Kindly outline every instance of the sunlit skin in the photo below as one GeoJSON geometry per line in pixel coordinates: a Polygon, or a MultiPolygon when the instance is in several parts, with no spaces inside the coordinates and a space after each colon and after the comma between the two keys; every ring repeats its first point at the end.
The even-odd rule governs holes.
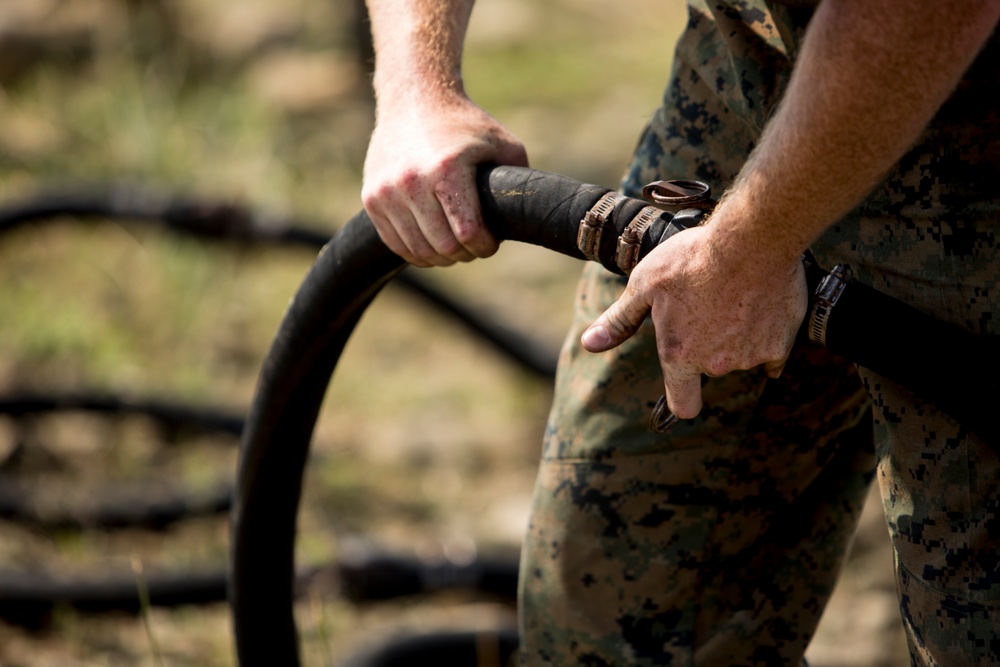
{"type": "MultiPolygon", "coordinates": [[[[780,374],[805,311],[808,296],[799,257],[813,239],[859,202],[908,149],[953,89],[995,27],[1000,13],[1000,1],[824,0],[812,20],[785,96],[751,157],[704,227],[682,233],[650,254],[632,273],[624,294],[583,335],[583,346],[591,352],[605,352],[627,339],[647,316],[652,317],[669,408],[680,418],[695,417],[702,407],[700,377],[763,365],[772,377],[780,374]]],[[[375,80],[379,116],[365,166],[364,204],[384,241],[398,254],[417,266],[445,265],[493,254],[497,244],[482,223],[472,177],[479,162],[526,165],[523,146],[500,125],[466,98],[461,78],[461,48],[472,1],[369,0],[378,59],[375,80]]]]}
{"type": "Polygon", "coordinates": [[[443,266],[493,255],[499,245],[483,224],[474,183],[475,166],[489,162],[527,167],[528,161],[524,146],[493,117],[471,102],[465,94],[461,73],[462,46],[473,0],[445,2],[434,0],[372,0],[368,3],[377,57],[374,85],[377,99],[377,118],[364,168],[363,203],[386,246],[415,266],[443,266]]]}

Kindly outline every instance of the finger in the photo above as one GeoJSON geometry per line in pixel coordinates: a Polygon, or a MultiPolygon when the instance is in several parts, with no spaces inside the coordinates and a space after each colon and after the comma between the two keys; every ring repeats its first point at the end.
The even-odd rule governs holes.
{"type": "Polygon", "coordinates": [[[764,363],[765,370],[768,376],[773,379],[776,379],[780,377],[783,371],[787,361],[787,357],[779,361],[764,363]]]}
{"type": "Polygon", "coordinates": [[[591,352],[601,352],[616,347],[633,335],[638,329],[650,311],[650,306],[644,299],[627,289],[625,293],[606,310],[584,333],[581,338],[581,342],[584,348],[591,352]]]}
{"type": "Polygon", "coordinates": [[[362,192],[362,198],[365,209],[381,239],[390,250],[412,265],[420,267],[428,267],[433,265],[417,256],[431,254],[429,245],[415,236],[411,230],[416,224],[405,200],[400,200],[388,185],[374,186],[366,185],[362,192]]]}
{"type": "Polygon", "coordinates": [[[417,223],[423,235],[433,256],[423,256],[423,258],[439,266],[451,265],[457,262],[467,262],[477,258],[457,238],[451,226],[452,222],[438,206],[438,211],[431,217],[417,217],[417,223]]]}
{"type": "Polygon", "coordinates": [[[466,250],[455,239],[446,216],[425,175],[417,170],[408,170],[400,173],[394,189],[384,187],[375,191],[381,194],[383,211],[408,249],[410,257],[417,261],[410,261],[419,266],[449,266],[458,261],[467,261],[471,258],[466,250]]]}
{"type": "Polygon", "coordinates": [[[474,171],[443,179],[435,185],[435,193],[447,225],[449,234],[441,237],[442,253],[459,261],[468,261],[474,258],[484,258],[494,255],[500,246],[483,221],[478,193],[474,186],[474,171]]]}
{"type": "Polygon", "coordinates": [[[403,240],[390,220],[373,207],[368,210],[368,214],[382,242],[393,252],[409,264],[420,267],[427,267],[431,265],[416,258],[403,240]]]}
{"type": "Polygon", "coordinates": [[[383,242],[391,251],[405,260],[412,264],[411,257],[408,249],[401,239],[392,225],[386,220],[380,216],[369,213],[369,216],[380,238],[383,242]]]}
{"type": "Polygon", "coordinates": [[[445,266],[454,263],[447,258],[440,256],[428,241],[418,221],[414,217],[410,209],[404,206],[392,208],[390,218],[392,233],[397,235],[404,247],[404,252],[398,254],[411,264],[418,267],[445,266]]]}
{"type": "Polygon", "coordinates": [[[701,383],[700,373],[679,372],[675,369],[664,365],[663,369],[666,400],[671,412],[680,419],[691,419],[699,415],[702,408],[701,383]]]}
{"type": "Polygon", "coordinates": [[[776,379],[780,377],[791,354],[795,341],[796,331],[791,331],[785,340],[771,350],[763,365],[765,371],[769,378],[776,379]]]}

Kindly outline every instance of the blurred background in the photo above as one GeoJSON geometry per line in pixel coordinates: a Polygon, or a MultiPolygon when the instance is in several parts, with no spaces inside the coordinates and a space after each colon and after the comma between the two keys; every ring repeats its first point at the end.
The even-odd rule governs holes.
{"type": "MultiPolygon", "coordinates": [[[[287,220],[327,235],[359,209],[360,176],[373,114],[364,15],[356,0],[4,0],[0,7],[0,208],[33,199],[45,192],[136,192],[247,207],[263,220],[287,220]]],[[[550,383],[522,369],[408,292],[390,287],[369,310],[344,354],[319,424],[299,525],[298,557],[305,567],[333,561],[360,537],[434,561],[515,549],[524,526],[550,393],[550,383]]],[[[286,305],[315,256],[315,249],[203,240],[139,222],[60,216],[0,233],[0,394],[95,394],[170,401],[241,415],[249,405],[260,364],[286,305]]],[[[465,78],[470,95],[523,139],[535,167],[615,187],[639,131],[656,105],[669,69],[672,43],[686,19],[682,3],[657,0],[480,0],[467,43],[465,78]]],[[[163,446],[179,436],[141,416],[113,417],[73,410],[22,419],[0,414],[0,489],[36,504],[41,517],[113,496],[137,499],[176,491],[207,496],[232,478],[236,438],[217,434],[185,436],[184,447],[163,446]]],[[[221,603],[131,613],[89,614],[58,605],[28,625],[0,620],[0,665],[229,665],[234,663],[228,609],[221,603]]],[[[41,526],[0,518],[0,568],[14,575],[95,579],[113,575],[140,583],[148,576],[218,568],[225,562],[227,530],[224,514],[186,520],[159,530],[41,526]]],[[[488,262],[419,273],[422,279],[557,351],[570,314],[578,263],[534,248],[507,244],[488,262]]],[[[845,576],[809,656],[815,666],[905,664],[883,522],[877,508],[869,507],[845,576]]],[[[329,664],[360,642],[402,626],[440,626],[510,618],[509,605],[457,594],[358,606],[341,599],[334,585],[317,585],[304,593],[296,610],[306,664],[329,664]]]]}

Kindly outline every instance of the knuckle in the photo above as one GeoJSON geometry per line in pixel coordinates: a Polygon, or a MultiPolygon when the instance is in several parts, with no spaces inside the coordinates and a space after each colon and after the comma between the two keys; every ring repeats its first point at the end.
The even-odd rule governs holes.
{"type": "Polygon", "coordinates": [[[448,152],[439,157],[435,173],[439,181],[446,180],[453,175],[460,163],[460,155],[454,152],[448,152]]]}
{"type": "Polygon", "coordinates": [[[443,176],[435,180],[433,188],[434,193],[444,209],[450,211],[472,211],[478,206],[474,192],[470,190],[470,186],[458,177],[443,176]]]}
{"type": "Polygon", "coordinates": [[[685,347],[682,340],[678,337],[673,335],[666,335],[658,338],[658,355],[662,363],[669,365],[673,365],[685,356],[685,347]]]}
{"type": "Polygon", "coordinates": [[[396,194],[396,190],[392,183],[387,181],[380,181],[373,183],[368,183],[363,187],[361,195],[362,202],[365,208],[370,212],[377,212],[387,204],[392,202],[396,194]]]}
{"type": "Polygon", "coordinates": [[[400,172],[398,178],[398,188],[412,198],[422,189],[423,177],[419,170],[412,168],[407,168],[400,172]]]}
{"type": "Polygon", "coordinates": [[[733,363],[728,356],[716,355],[708,360],[703,369],[706,375],[715,377],[724,375],[736,369],[733,363]]]}
{"type": "Polygon", "coordinates": [[[379,202],[383,199],[384,193],[381,186],[367,181],[362,187],[361,196],[362,202],[366,209],[371,209],[378,206],[379,202]]]}

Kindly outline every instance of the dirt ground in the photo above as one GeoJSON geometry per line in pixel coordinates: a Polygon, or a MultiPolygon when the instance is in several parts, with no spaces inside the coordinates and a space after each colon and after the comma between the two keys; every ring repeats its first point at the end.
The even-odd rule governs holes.
{"type": "MultiPolygon", "coordinates": [[[[123,183],[246,205],[266,216],[292,215],[312,229],[330,232],[359,207],[360,174],[372,113],[364,56],[359,56],[354,3],[344,0],[7,0],[0,7],[0,206],[50,187],[94,188],[123,183]]],[[[515,548],[523,530],[551,385],[520,369],[448,318],[392,287],[371,308],[352,339],[332,385],[319,423],[299,523],[298,555],[303,566],[331,562],[360,536],[431,560],[515,548]]],[[[251,403],[256,376],[285,306],[315,255],[309,250],[207,243],[120,221],[59,220],[4,232],[0,238],[0,393],[88,391],[167,399],[240,413],[251,403]]],[[[526,141],[533,166],[613,187],[669,70],[670,44],[684,22],[681,2],[578,0],[482,0],[475,10],[467,51],[466,79],[470,94],[526,141]]],[[[0,491],[14,473],[50,508],[84,502],[113,488],[135,493],[206,492],[231,477],[235,459],[234,438],[198,436],[168,448],[169,437],[141,417],[118,420],[75,412],[21,423],[0,415],[0,491]]],[[[228,607],[218,604],[149,610],[145,616],[55,610],[48,622],[30,630],[0,621],[0,667],[234,664],[228,607]]],[[[224,516],[185,521],[164,531],[39,529],[0,519],[0,569],[62,577],[125,576],[138,582],[160,572],[207,571],[225,562],[228,535],[224,516]]],[[[807,657],[816,667],[880,667],[907,663],[896,606],[886,530],[874,496],[866,510],[850,559],[807,657]]],[[[577,262],[509,243],[490,261],[421,274],[429,281],[556,350],[569,319],[577,262]]],[[[459,594],[355,607],[322,584],[304,595],[296,610],[306,664],[333,664],[361,643],[401,627],[483,625],[510,618],[509,605],[459,594]]]]}

